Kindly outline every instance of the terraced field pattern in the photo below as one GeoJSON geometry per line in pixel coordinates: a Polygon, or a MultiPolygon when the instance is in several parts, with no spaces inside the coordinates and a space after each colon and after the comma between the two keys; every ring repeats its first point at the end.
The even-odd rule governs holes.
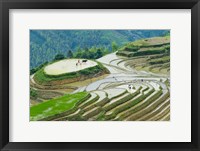
{"type": "Polygon", "coordinates": [[[30,76],[30,84],[32,96],[30,100],[30,120],[33,121],[170,121],[170,34],[160,37],[145,38],[128,43],[119,48],[115,51],[105,55],[97,59],[89,60],[84,63],[85,58],[63,59],[49,63],[30,76]],[[77,65],[78,61],[82,63],[81,65],[77,65]]]}

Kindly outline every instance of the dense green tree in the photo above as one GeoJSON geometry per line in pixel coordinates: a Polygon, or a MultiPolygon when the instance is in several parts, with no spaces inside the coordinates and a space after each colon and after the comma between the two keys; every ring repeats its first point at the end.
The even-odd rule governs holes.
{"type": "Polygon", "coordinates": [[[34,68],[30,70],[30,75],[34,74],[37,70],[35,69],[37,68],[34,68]]]}
{"type": "Polygon", "coordinates": [[[112,42],[112,51],[114,52],[118,50],[118,46],[117,46],[116,42],[112,42]]]}
{"type": "Polygon", "coordinates": [[[95,57],[95,52],[90,51],[88,57],[88,59],[94,59],[95,57]]]}
{"type": "Polygon", "coordinates": [[[166,46],[165,47],[165,53],[169,55],[170,55],[170,45],[166,46]]]}
{"type": "Polygon", "coordinates": [[[31,88],[30,89],[30,97],[36,99],[38,95],[37,91],[31,88]]]}
{"type": "Polygon", "coordinates": [[[67,53],[67,58],[73,58],[73,53],[70,49],[67,53]]]}
{"type": "Polygon", "coordinates": [[[96,59],[97,59],[103,56],[103,54],[101,50],[102,49],[97,49],[96,56],[95,60],[96,59]]]}
{"type": "Polygon", "coordinates": [[[89,59],[89,53],[88,52],[84,52],[84,54],[83,52],[81,58],[84,58],[89,59]]]}
{"type": "Polygon", "coordinates": [[[85,47],[84,51],[85,49],[85,52],[87,52],[89,51],[88,47],[85,47]]]}
{"type": "Polygon", "coordinates": [[[107,54],[111,52],[109,50],[108,48],[100,47],[102,48],[91,47],[91,48],[87,50],[83,49],[81,49],[83,50],[79,49],[74,53],[74,58],[79,58],[92,59],[96,59],[102,57],[102,56],[107,54]]]}
{"type": "Polygon", "coordinates": [[[43,67],[48,64],[47,60],[46,62],[37,67],[30,70],[30,75],[34,74],[36,72],[43,67]]]}
{"type": "Polygon", "coordinates": [[[54,60],[60,60],[65,58],[66,57],[62,54],[57,54],[54,58],[54,60]]]}

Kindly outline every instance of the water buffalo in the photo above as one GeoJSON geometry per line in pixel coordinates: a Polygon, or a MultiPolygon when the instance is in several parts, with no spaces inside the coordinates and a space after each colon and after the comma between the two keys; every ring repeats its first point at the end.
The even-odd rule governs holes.
{"type": "Polygon", "coordinates": [[[82,60],[82,63],[85,64],[86,64],[88,60],[84,59],[86,60],[82,60]]]}
{"type": "Polygon", "coordinates": [[[89,60],[84,59],[86,60],[82,60],[82,63],[85,63],[89,60]]]}

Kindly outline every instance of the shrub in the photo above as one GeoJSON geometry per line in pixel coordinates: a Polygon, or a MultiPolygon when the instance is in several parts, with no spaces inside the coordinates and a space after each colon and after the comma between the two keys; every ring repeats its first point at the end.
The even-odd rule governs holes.
{"type": "Polygon", "coordinates": [[[140,48],[139,46],[128,46],[124,48],[125,51],[129,51],[134,52],[138,51],[140,48]]]}
{"type": "Polygon", "coordinates": [[[166,56],[161,58],[155,59],[154,59],[150,61],[149,62],[150,65],[158,64],[162,64],[166,63],[170,61],[170,57],[168,56],[166,56]]]}
{"type": "Polygon", "coordinates": [[[61,60],[65,58],[66,57],[62,54],[57,54],[54,59],[55,60],[61,60]]]}
{"type": "Polygon", "coordinates": [[[36,68],[31,69],[30,71],[30,75],[34,74],[35,73],[49,63],[47,62],[46,62],[42,64],[36,68]]]}
{"type": "Polygon", "coordinates": [[[31,88],[30,91],[30,97],[35,99],[35,97],[36,99],[38,95],[37,91],[31,88]]]}

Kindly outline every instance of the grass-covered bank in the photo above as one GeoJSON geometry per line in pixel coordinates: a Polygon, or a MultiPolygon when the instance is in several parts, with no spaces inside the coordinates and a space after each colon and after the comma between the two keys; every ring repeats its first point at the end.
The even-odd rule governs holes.
{"type": "Polygon", "coordinates": [[[163,37],[157,37],[139,40],[129,43],[123,47],[118,50],[117,55],[122,56],[129,58],[130,59],[125,60],[125,66],[131,68],[138,70],[150,72],[158,74],[169,75],[170,71],[170,35],[167,35],[163,37]]]}
{"type": "Polygon", "coordinates": [[[42,119],[59,114],[70,110],[74,108],[75,108],[76,104],[79,102],[83,101],[89,94],[86,92],[79,92],[81,93],[69,94],[65,95],[61,97],[53,99],[47,101],[31,107],[30,110],[30,120],[32,120],[33,121],[42,119]]]}
{"type": "Polygon", "coordinates": [[[49,75],[45,73],[44,68],[44,67],[37,71],[34,76],[34,80],[39,84],[43,85],[47,85],[56,84],[57,81],[59,85],[60,82],[63,83],[61,84],[74,82],[78,80],[84,80],[88,78],[86,77],[90,77],[91,78],[92,76],[106,74],[104,73],[109,73],[109,72],[101,63],[97,62],[97,65],[92,67],[91,67],[81,70],[75,72],[71,72],[57,75],[49,75]]]}
{"type": "Polygon", "coordinates": [[[164,37],[158,37],[146,39],[139,40],[129,43],[123,47],[118,50],[117,55],[129,57],[141,56],[150,55],[159,54],[168,53],[170,49],[170,36],[166,36],[164,37]]]}

